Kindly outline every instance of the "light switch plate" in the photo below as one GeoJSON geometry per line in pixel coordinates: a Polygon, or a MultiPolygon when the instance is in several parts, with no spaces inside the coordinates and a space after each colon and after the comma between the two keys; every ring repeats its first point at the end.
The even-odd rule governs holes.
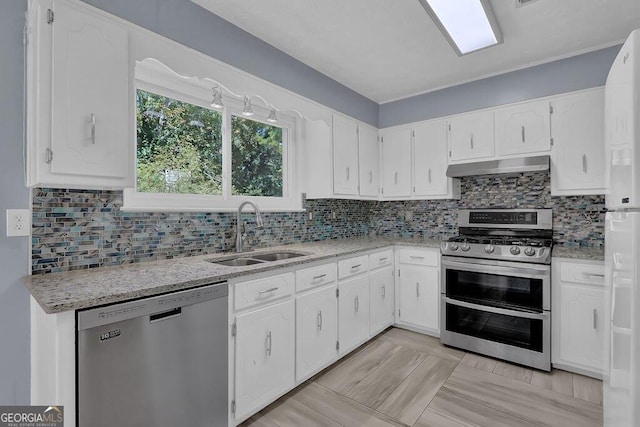
{"type": "Polygon", "coordinates": [[[31,213],[29,209],[6,209],[6,233],[8,237],[19,236],[29,236],[31,229],[31,213]]]}

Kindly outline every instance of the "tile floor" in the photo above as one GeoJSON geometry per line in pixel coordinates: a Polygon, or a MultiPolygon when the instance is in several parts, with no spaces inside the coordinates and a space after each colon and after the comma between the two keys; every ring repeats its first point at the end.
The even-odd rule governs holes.
{"type": "Polygon", "coordinates": [[[281,398],[241,425],[244,427],[383,426],[441,427],[466,426],[509,427],[524,426],[585,427],[602,425],[602,382],[590,378],[558,370],[547,373],[533,370],[443,346],[438,339],[397,328],[391,328],[357,350],[281,398]]]}

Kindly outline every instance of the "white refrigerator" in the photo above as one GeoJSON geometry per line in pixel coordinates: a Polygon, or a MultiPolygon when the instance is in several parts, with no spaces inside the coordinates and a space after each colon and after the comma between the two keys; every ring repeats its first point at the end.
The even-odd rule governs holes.
{"type": "Polygon", "coordinates": [[[610,320],[606,328],[604,390],[604,427],[631,427],[640,426],[640,291],[639,287],[640,253],[640,30],[636,30],[630,36],[617,56],[608,76],[605,88],[605,146],[607,187],[606,202],[607,211],[605,226],[605,273],[607,288],[607,312],[605,318],[610,320]]]}

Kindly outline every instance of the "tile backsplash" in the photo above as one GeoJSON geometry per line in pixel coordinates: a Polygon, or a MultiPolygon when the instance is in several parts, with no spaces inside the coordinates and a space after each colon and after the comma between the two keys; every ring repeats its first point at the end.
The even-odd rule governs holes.
{"type": "MultiPolygon", "coordinates": [[[[265,227],[260,229],[250,225],[256,220],[250,211],[242,216],[248,223],[248,245],[256,247],[368,235],[443,237],[457,234],[456,220],[459,208],[497,207],[504,208],[552,208],[554,212],[554,238],[557,243],[585,246],[602,246],[604,242],[604,196],[550,197],[549,172],[531,172],[511,175],[492,175],[463,178],[461,184],[462,196],[460,200],[439,200],[392,202],[337,200],[305,200],[304,205],[306,212],[264,212],[265,227]],[[313,213],[313,219],[309,220],[307,211],[313,213]]],[[[38,188],[33,191],[32,269],[34,274],[89,268],[213,253],[232,249],[235,243],[235,213],[137,213],[121,211],[122,191],[77,190],[38,188]]]]}

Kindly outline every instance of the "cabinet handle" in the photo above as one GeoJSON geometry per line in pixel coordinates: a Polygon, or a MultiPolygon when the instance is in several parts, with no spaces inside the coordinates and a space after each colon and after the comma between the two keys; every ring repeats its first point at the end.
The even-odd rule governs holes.
{"type": "Polygon", "coordinates": [[[322,312],[321,309],[318,313],[317,318],[318,328],[321,332],[322,328],[323,322],[322,316],[322,312]]]}
{"type": "Polygon", "coordinates": [[[582,273],[583,276],[590,277],[595,277],[604,278],[604,274],[590,273],[582,273]]]}
{"type": "Polygon", "coordinates": [[[473,151],[474,148],[474,137],[473,132],[470,136],[470,146],[473,151]]]}
{"type": "Polygon", "coordinates": [[[278,290],[280,288],[278,287],[272,287],[274,288],[265,289],[267,290],[262,290],[258,292],[261,295],[267,293],[273,292],[278,290]]]}
{"type": "Polygon", "coordinates": [[[371,170],[369,173],[369,181],[371,185],[372,183],[373,174],[371,170]]]}
{"type": "Polygon", "coordinates": [[[359,298],[357,295],[354,300],[355,308],[355,312],[358,313],[359,311],[359,298]]]}
{"type": "Polygon", "coordinates": [[[582,165],[583,173],[587,173],[587,161],[586,154],[583,154],[582,157],[582,165]]]}
{"type": "Polygon", "coordinates": [[[272,350],[272,335],[271,331],[269,331],[267,332],[266,341],[266,352],[267,356],[271,356],[272,350]]]}
{"type": "Polygon", "coordinates": [[[381,258],[379,259],[379,263],[381,263],[381,264],[385,262],[385,260],[386,262],[388,258],[386,257],[381,258]]]}
{"type": "Polygon", "coordinates": [[[92,144],[96,145],[96,118],[94,113],[91,113],[90,117],[91,125],[91,138],[92,144]]]}
{"type": "Polygon", "coordinates": [[[320,274],[322,275],[315,276],[313,277],[313,281],[315,281],[323,278],[326,277],[326,274],[320,274]]]}
{"type": "Polygon", "coordinates": [[[428,171],[428,181],[430,184],[432,180],[431,175],[431,168],[429,168],[428,171]]]}
{"type": "Polygon", "coordinates": [[[420,298],[420,293],[419,282],[416,282],[416,292],[417,298],[420,298]]]}
{"type": "Polygon", "coordinates": [[[525,126],[521,126],[521,133],[522,139],[522,143],[525,143],[525,126]]]}
{"type": "Polygon", "coordinates": [[[396,170],[394,177],[394,181],[397,186],[398,183],[398,173],[396,170]]]}
{"type": "Polygon", "coordinates": [[[410,259],[424,260],[424,257],[422,256],[410,256],[410,259]]]}
{"type": "Polygon", "coordinates": [[[594,307],[593,312],[593,329],[596,330],[597,330],[597,311],[594,307]]]}
{"type": "Polygon", "coordinates": [[[356,264],[355,266],[354,264],[351,268],[352,270],[357,269],[360,267],[361,267],[362,264],[356,264]]]}
{"type": "Polygon", "coordinates": [[[386,297],[386,287],[383,285],[382,284],[381,290],[382,294],[382,298],[385,299],[386,297]]]}
{"type": "Polygon", "coordinates": [[[348,166],[346,169],[346,180],[349,181],[350,177],[350,169],[348,166]]]}

